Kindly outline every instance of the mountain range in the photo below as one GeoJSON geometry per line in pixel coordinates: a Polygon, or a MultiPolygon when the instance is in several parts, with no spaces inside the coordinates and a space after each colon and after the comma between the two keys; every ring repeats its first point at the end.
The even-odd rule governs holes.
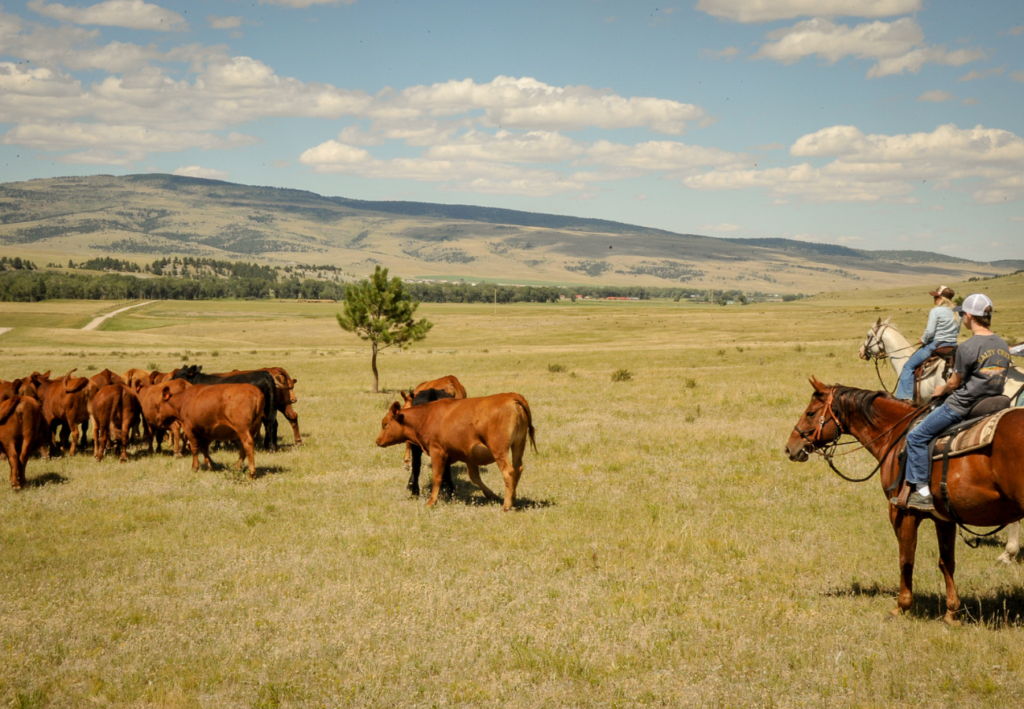
{"type": "Polygon", "coordinates": [[[394,201],[366,201],[323,196],[308,191],[242,185],[222,181],[160,174],[66,177],[0,184],[0,245],[3,255],[27,257],[40,266],[65,267],[67,261],[112,256],[142,264],[167,256],[197,256],[274,265],[329,265],[343,270],[347,277],[362,277],[379,263],[405,278],[545,284],[593,284],[730,289],[769,293],[811,292],[960,281],[1024,269],[1024,260],[981,262],[921,251],[874,251],[785,239],[730,239],[679,233],[604,220],[473,206],[394,201]]]}

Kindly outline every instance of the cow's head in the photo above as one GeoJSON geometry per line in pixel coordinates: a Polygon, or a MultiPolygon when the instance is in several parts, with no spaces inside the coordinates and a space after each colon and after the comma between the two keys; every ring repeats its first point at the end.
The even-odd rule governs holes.
{"type": "Polygon", "coordinates": [[[157,413],[158,425],[162,428],[168,428],[175,420],[179,420],[180,415],[178,402],[175,401],[171,386],[164,384],[160,391],[161,401],[157,413]]]}
{"type": "Polygon", "coordinates": [[[187,381],[192,381],[202,370],[202,365],[192,365],[174,370],[172,377],[172,379],[183,379],[187,381]]]}
{"type": "Polygon", "coordinates": [[[387,413],[384,417],[381,424],[381,430],[376,440],[376,445],[380,447],[385,447],[406,442],[408,439],[405,433],[405,417],[402,412],[401,405],[397,401],[392,403],[387,413]]]}
{"type": "Polygon", "coordinates": [[[14,394],[22,396],[26,396],[39,400],[39,395],[35,384],[30,377],[20,379],[17,379],[12,382],[14,394]]]}

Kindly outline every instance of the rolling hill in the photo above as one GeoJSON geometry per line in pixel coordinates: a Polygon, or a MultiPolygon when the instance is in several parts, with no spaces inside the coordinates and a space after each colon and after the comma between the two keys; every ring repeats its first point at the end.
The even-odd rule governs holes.
{"type": "Polygon", "coordinates": [[[336,266],[352,277],[361,277],[380,263],[399,276],[529,283],[676,286],[787,293],[938,283],[999,274],[1024,268],[1024,261],[977,262],[919,251],[868,251],[783,239],[725,239],[664,231],[610,221],[471,206],[407,202],[373,202],[321,196],[308,191],[240,185],[221,181],[157,174],[55,178],[0,185],[0,249],[4,255],[31,259],[41,266],[110,255],[144,264],[162,256],[187,255],[279,265],[299,263],[336,266]]]}

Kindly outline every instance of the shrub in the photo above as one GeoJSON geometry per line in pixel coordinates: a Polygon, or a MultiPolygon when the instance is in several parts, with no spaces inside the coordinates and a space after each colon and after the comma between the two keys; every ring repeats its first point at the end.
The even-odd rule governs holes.
{"type": "Polygon", "coordinates": [[[621,368],[612,373],[611,378],[612,382],[617,382],[630,381],[633,376],[629,369],[621,368]]]}
{"type": "Polygon", "coordinates": [[[692,389],[696,388],[697,384],[696,380],[691,378],[687,378],[685,384],[686,388],[692,389]]]}
{"type": "Polygon", "coordinates": [[[565,372],[567,368],[563,365],[559,364],[550,364],[546,367],[550,373],[556,373],[565,372]]]}

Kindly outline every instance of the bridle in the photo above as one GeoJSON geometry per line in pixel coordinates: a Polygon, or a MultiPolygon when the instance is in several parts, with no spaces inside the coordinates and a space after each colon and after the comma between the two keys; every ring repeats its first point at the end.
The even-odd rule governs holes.
{"type": "Polygon", "coordinates": [[[796,424],[793,429],[806,443],[804,450],[820,455],[837,475],[846,481],[858,483],[868,481],[880,470],[883,463],[894,449],[907,434],[906,430],[891,442],[873,470],[866,477],[856,478],[848,476],[838,469],[833,462],[834,457],[847,455],[862,449],[889,434],[904,421],[917,415],[931,404],[917,407],[874,438],[858,447],[840,453],[836,452],[840,445],[853,445],[856,441],[841,443],[839,439],[850,432],[844,430],[839,416],[835,409],[835,387],[829,389],[828,395],[822,408],[815,429],[803,430],[796,424]],[[835,434],[832,439],[820,447],[816,447],[824,427],[831,419],[835,424],[835,434]]]}
{"type": "Polygon", "coordinates": [[[876,374],[884,390],[891,394],[895,391],[896,384],[891,391],[885,384],[880,372],[879,360],[891,358],[891,354],[896,354],[909,349],[916,349],[920,347],[920,343],[915,343],[895,350],[891,353],[886,350],[885,344],[882,336],[887,329],[892,326],[889,322],[881,323],[880,329],[876,326],[869,330],[868,337],[863,346],[866,357],[873,361],[876,370],[876,374]],[[877,353],[871,350],[877,346],[877,353]]]}

